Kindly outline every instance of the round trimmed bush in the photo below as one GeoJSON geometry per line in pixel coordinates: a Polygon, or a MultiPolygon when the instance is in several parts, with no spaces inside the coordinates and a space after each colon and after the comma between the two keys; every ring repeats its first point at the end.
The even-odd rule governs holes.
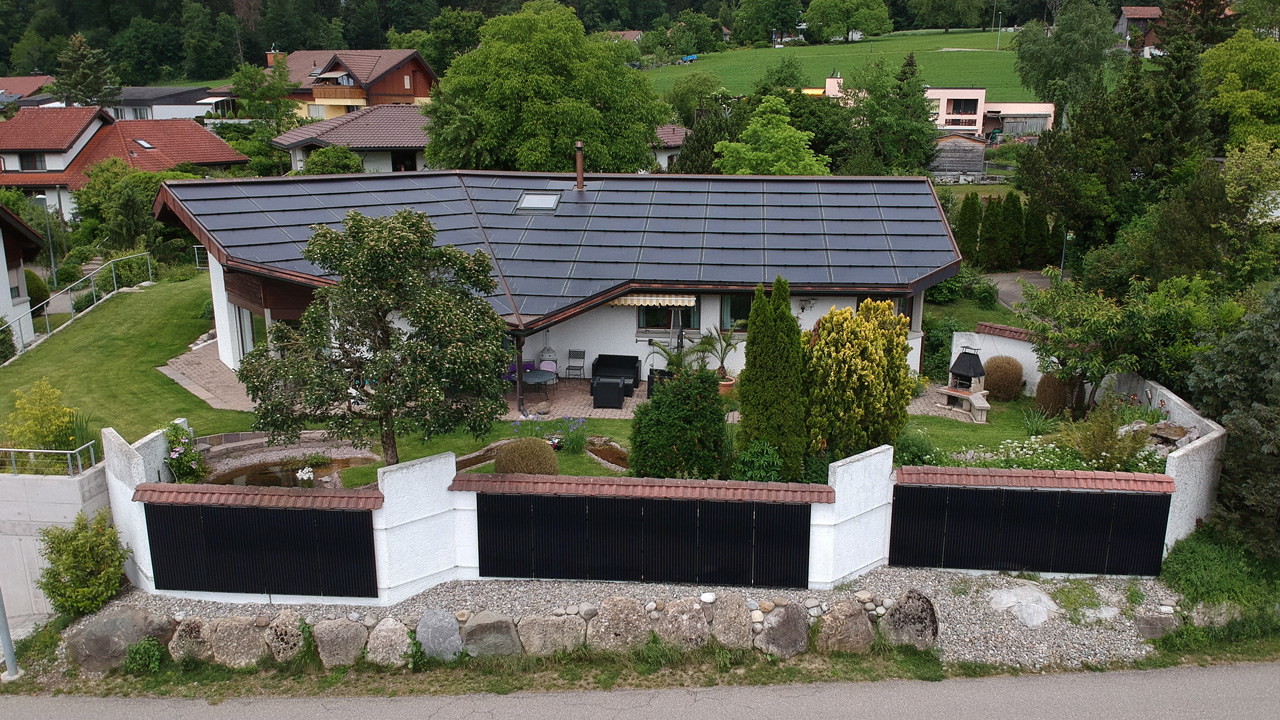
{"type": "Polygon", "coordinates": [[[38,305],[47,301],[51,295],[47,285],[44,280],[30,269],[25,269],[25,277],[30,305],[35,316],[43,315],[46,308],[42,308],[36,309],[38,305]]]}
{"type": "Polygon", "coordinates": [[[496,452],[494,473],[517,473],[541,475],[558,475],[558,462],[554,450],[544,439],[535,437],[520,437],[500,447],[496,452]]]}
{"type": "Polygon", "coordinates": [[[1021,392],[1023,384],[1023,369],[1020,362],[1008,356],[995,356],[984,363],[985,381],[984,387],[989,393],[991,399],[1006,402],[1016,399],[1021,392]]]}
{"type": "Polygon", "coordinates": [[[1060,417],[1064,410],[1069,410],[1073,404],[1074,384],[1060,381],[1054,374],[1046,373],[1040,378],[1036,394],[1037,405],[1048,417],[1055,418],[1060,417]]]}

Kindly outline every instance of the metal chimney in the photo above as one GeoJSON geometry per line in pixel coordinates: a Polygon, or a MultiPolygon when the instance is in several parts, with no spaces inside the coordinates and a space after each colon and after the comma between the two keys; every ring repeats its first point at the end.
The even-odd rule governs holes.
{"type": "Polygon", "coordinates": [[[575,146],[576,190],[581,190],[585,189],[584,174],[584,155],[583,144],[580,140],[575,142],[575,146]]]}

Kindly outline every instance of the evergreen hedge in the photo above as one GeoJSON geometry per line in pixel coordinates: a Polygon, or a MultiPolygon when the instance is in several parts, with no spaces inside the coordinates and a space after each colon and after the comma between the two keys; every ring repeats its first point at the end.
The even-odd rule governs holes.
{"type": "Polygon", "coordinates": [[[719,377],[712,371],[700,369],[695,371],[679,373],[656,388],[652,399],[637,406],[632,423],[631,474],[637,477],[716,479],[723,468],[728,430],[724,400],[719,394],[719,377]]]}
{"type": "Polygon", "coordinates": [[[766,295],[763,285],[757,287],[748,321],[745,355],[746,365],[738,380],[741,411],[738,445],[747,449],[754,441],[764,441],[776,449],[783,462],[781,474],[782,481],[793,482],[801,479],[806,438],[804,420],[801,347],[798,321],[791,313],[788,282],[779,276],[774,281],[772,294],[766,295]]]}

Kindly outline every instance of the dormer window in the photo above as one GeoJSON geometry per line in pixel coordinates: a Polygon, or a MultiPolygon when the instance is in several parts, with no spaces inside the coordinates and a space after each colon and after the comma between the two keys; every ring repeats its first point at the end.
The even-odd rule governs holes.
{"type": "Polygon", "coordinates": [[[19,153],[20,169],[23,171],[44,171],[47,169],[45,155],[44,153],[19,153]]]}

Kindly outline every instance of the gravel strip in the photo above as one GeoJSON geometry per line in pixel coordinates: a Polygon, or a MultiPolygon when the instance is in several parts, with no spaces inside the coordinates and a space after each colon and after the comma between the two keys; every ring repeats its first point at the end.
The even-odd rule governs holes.
{"type": "MultiPolygon", "coordinates": [[[[853,600],[854,592],[865,589],[880,599],[896,598],[912,587],[920,590],[936,604],[940,627],[938,644],[945,662],[969,661],[1037,669],[1139,659],[1151,650],[1140,638],[1130,615],[1157,615],[1161,605],[1176,605],[1176,595],[1154,579],[1136,579],[1146,598],[1142,604],[1129,609],[1126,599],[1127,578],[1088,578],[1103,604],[1129,611],[1112,620],[1093,624],[1075,624],[1062,614],[1033,629],[1025,627],[1009,612],[990,609],[989,591],[1037,583],[1009,576],[928,569],[880,567],[835,591],[748,588],[616,582],[520,580],[452,581],[438,585],[393,607],[333,605],[288,605],[313,623],[326,619],[350,617],[372,624],[385,617],[394,617],[412,628],[426,609],[492,611],[517,618],[550,614],[553,609],[586,602],[597,604],[609,596],[628,596],[643,602],[693,597],[709,591],[719,594],[735,592],[757,601],[784,599],[791,603],[813,598],[830,603],[853,600]]],[[[103,612],[129,607],[177,616],[197,615],[209,619],[230,616],[274,615],[287,606],[263,604],[235,604],[156,596],[133,588],[109,604],[103,612]]],[[[1038,587],[1047,593],[1064,580],[1044,580],[1038,587]]]]}

